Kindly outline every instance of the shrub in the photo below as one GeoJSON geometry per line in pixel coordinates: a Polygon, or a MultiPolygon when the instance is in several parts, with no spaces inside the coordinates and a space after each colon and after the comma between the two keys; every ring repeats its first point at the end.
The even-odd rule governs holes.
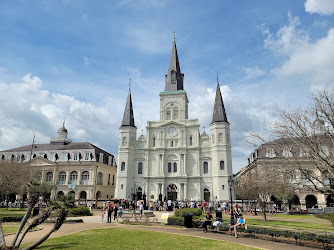
{"type": "Polygon", "coordinates": [[[186,208],[182,209],[176,209],[174,212],[174,216],[179,217],[183,217],[185,213],[186,214],[193,214],[194,216],[198,216],[202,215],[202,210],[197,208],[186,208]]]}
{"type": "Polygon", "coordinates": [[[315,214],[315,217],[326,219],[331,221],[332,225],[334,225],[334,213],[327,213],[323,214],[315,214]]]}
{"type": "Polygon", "coordinates": [[[70,208],[68,210],[68,215],[69,217],[74,216],[90,216],[92,215],[89,208],[84,206],[80,206],[82,207],[70,208]]]}
{"type": "Polygon", "coordinates": [[[184,219],[183,217],[179,217],[171,216],[172,217],[168,217],[167,223],[168,225],[172,225],[183,226],[184,224],[184,219]]]}

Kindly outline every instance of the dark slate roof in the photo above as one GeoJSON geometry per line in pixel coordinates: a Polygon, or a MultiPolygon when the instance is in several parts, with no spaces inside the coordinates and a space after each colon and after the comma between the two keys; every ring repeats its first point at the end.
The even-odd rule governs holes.
{"type": "Polygon", "coordinates": [[[165,75],[166,79],[165,80],[165,90],[166,92],[171,91],[183,90],[183,79],[184,75],[181,73],[178,56],[175,39],[174,38],[172,51],[170,61],[167,75],[165,75]],[[172,79],[172,71],[174,71],[175,77],[175,79],[172,79]]]}
{"type": "Polygon", "coordinates": [[[227,118],[223,101],[221,93],[220,88],[219,82],[217,80],[217,85],[215,101],[214,106],[213,114],[212,123],[217,122],[228,122],[227,118]]]}
{"type": "Polygon", "coordinates": [[[122,126],[130,126],[135,127],[134,117],[133,112],[133,108],[132,103],[131,92],[129,88],[129,91],[125,108],[122,122],[122,126]]]}
{"type": "MultiPolygon", "coordinates": [[[[96,149],[100,151],[102,151],[108,154],[110,154],[102,150],[96,146],[88,142],[79,142],[75,143],[70,143],[65,145],[59,144],[34,144],[34,151],[42,151],[61,150],[66,150],[85,149],[96,149]]],[[[20,147],[6,150],[0,152],[18,152],[31,151],[32,144],[20,147]]]]}

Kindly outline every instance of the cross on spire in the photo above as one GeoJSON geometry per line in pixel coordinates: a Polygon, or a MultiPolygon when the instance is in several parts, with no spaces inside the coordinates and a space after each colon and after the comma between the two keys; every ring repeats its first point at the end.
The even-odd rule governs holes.
{"type": "Polygon", "coordinates": [[[218,70],[217,73],[217,82],[219,82],[218,74],[218,70]]]}
{"type": "Polygon", "coordinates": [[[129,91],[131,88],[131,77],[129,80],[129,91]]]}
{"type": "Polygon", "coordinates": [[[174,35],[174,40],[175,38],[175,32],[176,34],[175,30],[175,28],[173,32],[172,32],[174,35]]]}
{"type": "Polygon", "coordinates": [[[205,126],[203,127],[204,129],[204,134],[205,132],[205,126]]]}
{"type": "Polygon", "coordinates": [[[142,132],[142,136],[143,134],[143,129],[141,130],[142,132]]]}

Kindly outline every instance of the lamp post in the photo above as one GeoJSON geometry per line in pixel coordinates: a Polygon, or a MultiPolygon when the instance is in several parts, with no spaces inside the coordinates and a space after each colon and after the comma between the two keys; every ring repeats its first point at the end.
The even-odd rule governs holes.
{"type": "Polygon", "coordinates": [[[234,225],[234,221],[233,208],[233,204],[232,191],[232,187],[234,183],[234,181],[232,175],[230,175],[228,181],[228,183],[230,187],[230,204],[231,218],[230,222],[231,226],[234,225]]]}

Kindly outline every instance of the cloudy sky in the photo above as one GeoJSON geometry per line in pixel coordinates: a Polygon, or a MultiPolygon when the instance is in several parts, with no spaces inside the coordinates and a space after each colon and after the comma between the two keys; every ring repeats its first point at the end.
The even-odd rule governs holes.
{"type": "Polygon", "coordinates": [[[231,125],[233,166],[234,173],[246,165],[247,157],[253,150],[245,141],[246,130],[265,133],[273,118],[273,114],[282,109],[308,105],[310,94],[316,89],[334,85],[334,0],[252,0],[219,0],[215,1],[175,0],[146,0],[92,1],[68,0],[56,1],[48,0],[16,1],[2,0],[0,7],[0,150],[31,144],[33,135],[36,135],[36,143],[48,143],[56,134],[65,117],[70,139],[74,141],[88,141],[116,155],[118,146],[118,131],[122,118],[127,95],[129,78],[132,79],[132,93],[135,119],[139,136],[146,125],[146,120],[159,120],[159,94],[164,88],[164,76],[167,72],[173,39],[172,31],[175,30],[181,70],[185,75],[184,85],[188,94],[190,118],[199,118],[201,132],[211,124],[217,70],[229,121],[231,125]]]}

